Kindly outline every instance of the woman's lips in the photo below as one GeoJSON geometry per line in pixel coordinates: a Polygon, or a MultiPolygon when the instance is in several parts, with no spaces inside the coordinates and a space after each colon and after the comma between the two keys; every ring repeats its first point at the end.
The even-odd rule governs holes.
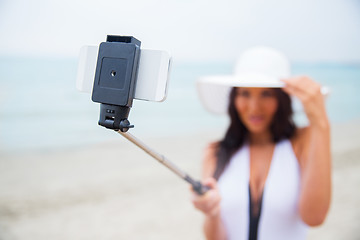
{"type": "Polygon", "coordinates": [[[263,122],[264,121],[264,117],[262,116],[251,116],[250,115],[249,120],[252,124],[259,124],[263,122]]]}

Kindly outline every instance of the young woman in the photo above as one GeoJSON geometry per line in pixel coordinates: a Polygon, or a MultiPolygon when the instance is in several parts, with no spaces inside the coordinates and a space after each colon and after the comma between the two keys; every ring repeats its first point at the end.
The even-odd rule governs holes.
{"type": "Polygon", "coordinates": [[[305,239],[308,226],[317,226],[323,222],[330,206],[331,184],[330,129],[325,107],[321,86],[308,77],[290,77],[289,64],[285,56],[274,49],[259,47],[247,51],[243,54],[237,67],[236,75],[231,78],[206,79],[200,83],[200,96],[208,109],[218,111],[219,107],[228,105],[230,124],[223,139],[212,144],[206,149],[202,167],[203,183],[211,188],[207,193],[201,196],[193,193],[193,205],[205,214],[204,232],[207,239],[305,239]],[[292,121],[292,109],[290,94],[300,99],[310,124],[304,128],[297,128],[292,121]],[[204,94],[206,84],[212,92],[225,87],[229,89],[228,104],[216,104],[223,98],[213,93],[204,94]]]}

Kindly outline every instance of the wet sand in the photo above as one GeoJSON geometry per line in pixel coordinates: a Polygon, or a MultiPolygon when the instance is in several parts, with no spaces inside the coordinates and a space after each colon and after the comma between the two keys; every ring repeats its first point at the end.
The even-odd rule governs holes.
{"type": "MultiPolygon", "coordinates": [[[[194,209],[191,203],[188,185],[175,175],[139,149],[119,136],[119,140],[81,148],[51,151],[6,154],[0,152],[0,239],[5,240],[30,239],[46,240],[67,239],[187,239],[204,239],[202,232],[202,214],[194,209]]],[[[354,121],[349,123],[333,126],[332,137],[333,167],[333,198],[331,208],[326,222],[321,226],[310,230],[308,239],[358,239],[360,222],[360,191],[356,189],[360,186],[360,121],[354,121]]],[[[199,178],[202,150],[208,142],[216,139],[221,136],[221,132],[214,132],[160,139],[152,138],[141,139],[150,146],[167,157],[195,178],[199,178]]]]}

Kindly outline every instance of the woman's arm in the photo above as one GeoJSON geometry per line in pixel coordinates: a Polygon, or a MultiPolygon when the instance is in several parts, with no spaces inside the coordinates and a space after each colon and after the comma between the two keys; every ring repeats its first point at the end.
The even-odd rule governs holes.
{"type": "Polygon", "coordinates": [[[226,240],[226,232],[221,219],[220,212],[220,204],[221,198],[217,186],[217,182],[212,176],[215,170],[216,162],[214,147],[211,146],[206,149],[202,165],[202,174],[203,184],[211,188],[208,192],[201,196],[200,196],[193,191],[193,198],[192,200],[195,207],[204,213],[205,217],[204,226],[204,232],[207,240],[226,240]]]}
{"type": "Polygon", "coordinates": [[[300,159],[299,160],[302,172],[301,191],[299,202],[299,213],[305,223],[311,226],[315,226],[319,225],[324,221],[330,206],[331,192],[331,164],[330,141],[330,128],[325,108],[324,99],[321,93],[320,86],[308,77],[298,77],[283,81],[287,84],[283,89],[288,93],[296,96],[300,99],[309,120],[309,126],[298,132],[296,141],[300,147],[299,148],[300,159]]]}

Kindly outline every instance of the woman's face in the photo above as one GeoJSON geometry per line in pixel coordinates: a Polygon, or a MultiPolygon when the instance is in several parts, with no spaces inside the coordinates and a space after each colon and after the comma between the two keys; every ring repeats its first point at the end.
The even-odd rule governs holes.
{"type": "Polygon", "coordinates": [[[278,102],[275,90],[271,88],[245,88],[236,88],[235,106],[240,118],[248,130],[252,133],[261,133],[269,130],[271,124],[278,107],[278,102]]]}

